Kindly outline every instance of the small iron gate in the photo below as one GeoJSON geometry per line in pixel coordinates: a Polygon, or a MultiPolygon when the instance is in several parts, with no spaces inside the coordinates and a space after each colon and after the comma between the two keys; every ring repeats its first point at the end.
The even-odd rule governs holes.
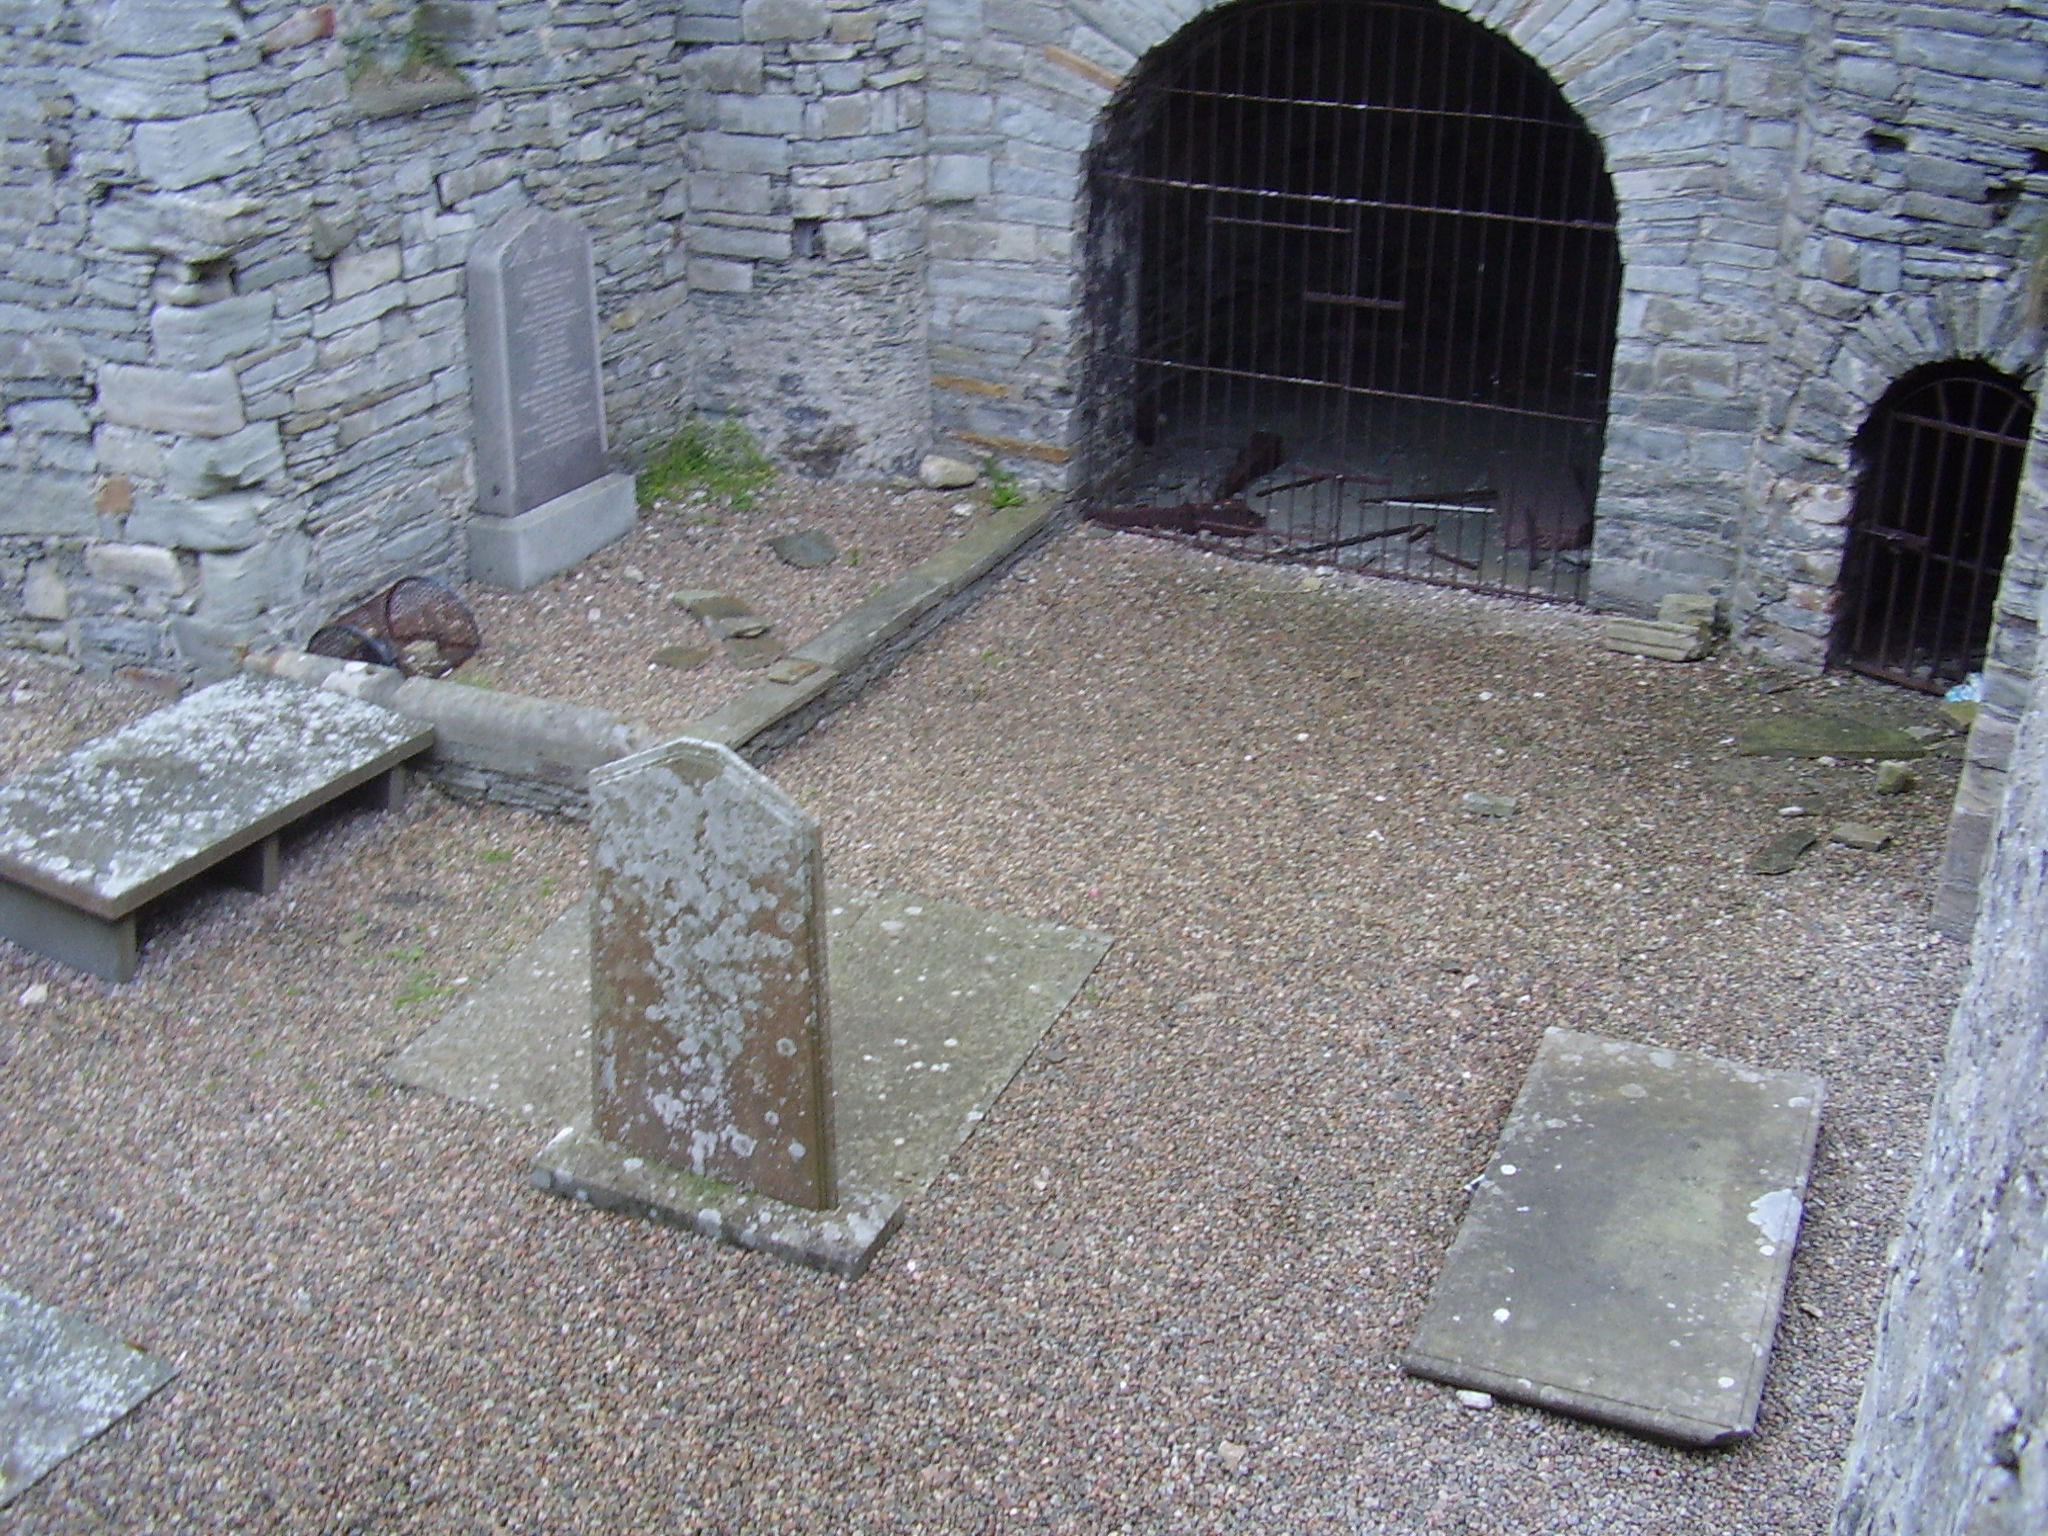
{"type": "Polygon", "coordinates": [[[1577,600],[1588,565],[1619,289],[1614,199],[1598,144],[1543,72],[1501,38],[1430,0],[1246,0],[1194,23],[1136,76],[1113,113],[1092,165],[1090,467],[1083,495],[1100,521],[1229,544],[1243,552],[1498,591],[1577,600]]]}
{"type": "Polygon", "coordinates": [[[1928,691],[1941,691],[1982,667],[1991,632],[1994,606],[2034,411],[2028,394],[1988,368],[1961,363],[1908,377],[1875,408],[1858,444],[1863,470],[1850,523],[1841,582],[1841,609],[1833,639],[1835,660],[1853,670],[1928,691]]]}

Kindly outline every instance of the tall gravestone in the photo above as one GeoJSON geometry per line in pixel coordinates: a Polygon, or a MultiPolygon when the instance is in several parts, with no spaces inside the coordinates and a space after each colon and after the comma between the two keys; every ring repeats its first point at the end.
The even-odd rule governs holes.
{"type": "Polygon", "coordinates": [[[636,513],[632,479],[608,472],[593,264],[588,235],[571,216],[525,208],[479,238],[467,260],[467,307],[478,485],[477,514],[470,523],[470,575],[491,585],[522,590],[561,572],[631,530],[636,513]]]}
{"type": "Polygon", "coordinates": [[[605,1141],[634,1155],[816,1211],[835,1205],[820,839],[816,825],[768,779],[719,744],[680,739],[592,771],[590,782],[595,853],[591,944],[593,1128],[605,1141]]]}

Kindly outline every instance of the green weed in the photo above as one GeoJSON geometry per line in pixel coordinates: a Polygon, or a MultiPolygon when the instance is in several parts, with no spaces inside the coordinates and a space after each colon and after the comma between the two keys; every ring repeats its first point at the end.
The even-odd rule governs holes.
{"type": "Polygon", "coordinates": [[[433,973],[425,971],[415,971],[398,991],[394,998],[395,1006],[402,1009],[417,1006],[451,994],[456,989],[439,983],[433,973]]]}
{"type": "Polygon", "coordinates": [[[759,493],[775,479],[776,471],[739,421],[727,419],[711,422],[695,415],[651,457],[635,481],[638,503],[642,508],[697,492],[710,501],[738,510],[749,510],[759,493]]]}
{"type": "Polygon", "coordinates": [[[1002,509],[1020,505],[1026,500],[1026,494],[1017,476],[991,457],[984,462],[985,475],[989,489],[989,504],[992,509],[1002,509]]]}

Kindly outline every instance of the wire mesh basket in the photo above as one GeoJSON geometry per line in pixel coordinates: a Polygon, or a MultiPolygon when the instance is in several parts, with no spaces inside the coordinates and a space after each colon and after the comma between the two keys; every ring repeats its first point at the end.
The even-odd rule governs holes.
{"type": "Polygon", "coordinates": [[[430,576],[407,576],[374,597],[341,614],[315,632],[305,647],[312,654],[397,668],[409,676],[443,677],[454,671],[474,654],[482,640],[473,614],[452,587],[430,576]]]}

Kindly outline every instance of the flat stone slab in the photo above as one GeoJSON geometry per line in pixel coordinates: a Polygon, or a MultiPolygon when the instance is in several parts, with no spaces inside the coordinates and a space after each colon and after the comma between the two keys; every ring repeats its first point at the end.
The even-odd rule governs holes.
{"type": "Polygon", "coordinates": [[[89,1322],[0,1286],[0,1507],[6,1506],[57,1465],[140,1404],[174,1376],[170,1366],[136,1350],[89,1322]]]}
{"type": "Polygon", "coordinates": [[[329,801],[389,774],[433,745],[433,727],[345,695],[269,677],[240,673],[0,785],[0,933],[24,946],[113,980],[126,980],[135,971],[133,915],[149,902],[248,849],[255,861],[244,873],[259,891],[275,884],[275,834],[329,801]]]}
{"type": "Polygon", "coordinates": [[[536,1185],[592,1204],[655,1219],[836,1273],[859,1275],[893,1230],[905,1205],[925,1191],[1108,950],[1105,935],[989,914],[939,900],[837,893],[827,903],[831,1065],[840,1205],[833,1211],[809,1212],[623,1154],[590,1134],[588,912],[576,906],[386,1067],[395,1079],[520,1118],[556,1136],[533,1165],[536,1185]]]}
{"type": "Polygon", "coordinates": [[[1911,759],[1927,755],[1928,746],[1903,730],[1878,723],[1820,715],[1786,715],[1749,722],[1738,728],[1737,742],[1738,754],[1748,756],[1816,758],[1825,756],[1854,759],[1911,759]]]}
{"type": "Polygon", "coordinates": [[[135,909],[211,863],[432,746],[434,730],[377,705],[278,679],[240,673],[70,752],[67,756],[0,784],[0,874],[104,917],[118,916],[135,909]]]}
{"type": "Polygon", "coordinates": [[[1403,1366],[1411,1373],[1694,1447],[1722,1446],[1752,1433],[1798,1229],[1820,1116],[1822,1084],[1806,1074],[1755,1071],[1691,1052],[1664,1050],[1553,1028],[1547,1033],[1459,1230],[1403,1366]]]}

